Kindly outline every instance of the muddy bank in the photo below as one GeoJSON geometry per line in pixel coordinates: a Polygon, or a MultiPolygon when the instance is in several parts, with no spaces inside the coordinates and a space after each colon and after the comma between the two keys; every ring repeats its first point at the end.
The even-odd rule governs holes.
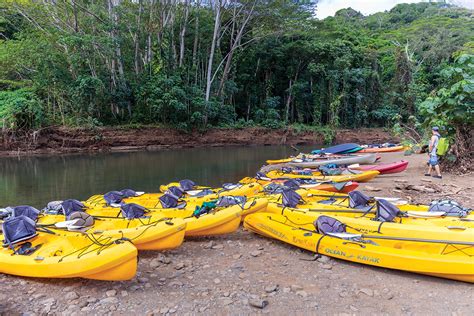
{"type": "MultiPolygon", "coordinates": [[[[203,132],[186,133],[175,129],[152,127],[146,127],[130,129],[117,128],[76,129],[57,127],[53,127],[18,135],[1,133],[0,156],[34,154],[51,154],[85,152],[155,150],[178,148],[211,146],[248,145],[269,145],[286,144],[295,146],[305,144],[324,144],[324,135],[314,132],[297,132],[291,129],[283,129],[277,130],[261,128],[249,128],[240,130],[230,129],[213,129],[203,132]]],[[[382,129],[360,129],[356,130],[337,130],[334,142],[349,142],[368,143],[394,141],[393,136],[382,129]]]]}

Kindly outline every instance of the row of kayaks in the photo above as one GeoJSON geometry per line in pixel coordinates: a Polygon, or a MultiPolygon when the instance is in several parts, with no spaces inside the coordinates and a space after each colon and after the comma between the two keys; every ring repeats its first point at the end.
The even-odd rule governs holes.
{"type": "Polygon", "coordinates": [[[335,192],[334,187],[324,190],[308,188],[291,179],[284,181],[267,181],[254,178],[246,178],[236,184],[226,184],[219,188],[198,186],[188,180],[161,186],[159,193],[144,193],[131,190],[113,191],[94,196],[85,201],[69,200],[51,202],[41,211],[29,206],[10,207],[1,210],[3,247],[0,251],[0,272],[30,277],[61,278],[79,277],[102,280],[126,280],[135,276],[138,250],[164,250],[178,248],[186,237],[223,235],[237,231],[242,221],[247,229],[258,234],[285,242],[304,249],[336,258],[376,266],[425,274],[474,283],[474,214],[452,201],[437,201],[429,205],[416,205],[397,199],[369,197],[354,189],[348,193],[335,192]]]}
{"type": "Polygon", "coordinates": [[[234,185],[218,189],[198,187],[193,184],[189,190],[173,184],[163,187],[165,192],[147,194],[130,190],[114,191],[98,196],[93,196],[86,201],[70,200],[50,202],[42,211],[30,206],[8,207],[0,211],[2,226],[0,237],[3,241],[3,247],[0,251],[0,272],[10,274],[33,277],[56,278],[78,277],[102,280],[127,280],[134,277],[137,267],[137,250],[152,250],[159,251],[177,248],[183,243],[185,237],[210,236],[232,233],[238,229],[243,218],[250,213],[266,210],[267,199],[256,197],[262,190],[261,184],[256,183],[234,185]]]}
{"type": "Polygon", "coordinates": [[[385,153],[405,150],[405,146],[388,143],[382,144],[360,145],[353,143],[347,143],[321,149],[314,150],[310,153],[301,153],[296,156],[282,159],[271,160],[267,160],[267,164],[271,165],[278,164],[284,164],[290,167],[311,168],[315,168],[328,165],[343,166],[349,166],[354,165],[352,169],[367,170],[377,170],[373,164],[381,158],[380,153],[385,153]],[[371,165],[366,167],[361,167],[358,165],[371,165]]]}

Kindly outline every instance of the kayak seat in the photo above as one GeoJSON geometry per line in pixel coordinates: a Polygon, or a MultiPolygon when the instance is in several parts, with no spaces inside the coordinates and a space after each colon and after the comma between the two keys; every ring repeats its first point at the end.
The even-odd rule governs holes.
{"type": "Polygon", "coordinates": [[[86,207],[83,203],[77,200],[73,199],[67,199],[69,200],[64,200],[61,204],[62,212],[66,217],[67,219],[72,213],[77,212],[85,212],[86,207]]]}
{"type": "Polygon", "coordinates": [[[460,204],[454,201],[450,200],[437,200],[431,202],[429,207],[428,212],[444,212],[444,216],[461,217],[459,218],[466,217],[469,213],[470,215],[470,210],[461,206],[460,204]]]}
{"type": "Polygon", "coordinates": [[[365,207],[370,206],[369,204],[372,200],[373,199],[359,191],[353,191],[348,193],[349,199],[349,207],[352,208],[356,208],[361,209],[365,207]]]}
{"type": "Polygon", "coordinates": [[[25,205],[23,206],[17,206],[12,208],[12,214],[11,212],[12,217],[26,216],[34,221],[36,221],[40,212],[35,208],[31,206],[25,205]]]}
{"type": "Polygon", "coordinates": [[[293,190],[289,189],[285,189],[282,193],[282,200],[283,198],[282,204],[286,207],[294,208],[295,207],[302,201],[302,197],[296,192],[293,190]]]}
{"type": "Polygon", "coordinates": [[[228,195],[230,196],[220,196],[215,205],[218,207],[227,207],[235,205],[238,205],[242,207],[243,208],[247,200],[245,196],[232,196],[228,195]]]}
{"type": "Polygon", "coordinates": [[[74,227],[77,228],[85,228],[92,227],[94,224],[94,218],[90,215],[85,212],[81,212],[79,211],[73,213],[69,215],[68,220],[69,221],[74,221],[75,219],[74,227]]]}
{"type": "Polygon", "coordinates": [[[125,197],[123,193],[119,191],[110,191],[103,195],[105,201],[107,205],[116,204],[117,204],[121,203],[123,198],[125,197]]]}
{"type": "Polygon", "coordinates": [[[169,192],[178,198],[181,198],[184,194],[184,190],[179,187],[175,186],[170,186],[167,191],[169,192]]]}
{"type": "Polygon", "coordinates": [[[318,233],[322,234],[323,235],[327,235],[333,233],[345,233],[346,231],[346,225],[336,219],[332,217],[326,216],[319,216],[317,220],[313,223],[318,233]]]}
{"type": "Polygon", "coordinates": [[[180,188],[184,191],[188,191],[193,189],[196,185],[197,184],[193,181],[188,179],[184,179],[179,181],[180,188]]]}
{"type": "Polygon", "coordinates": [[[384,199],[379,199],[376,203],[377,208],[376,213],[375,219],[376,221],[385,222],[393,222],[393,220],[397,217],[401,215],[401,211],[396,206],[384,199]]]}
{"type": "Polygon", "coordinates": [[[3,222],[2,227],[3,234],[5,238],[3,242],[4,246],[12,246],[19,243],[30,239],[36,236],[37,234],[35,222],[31,218],[21,215],[17,217],[13,217],[9,218],[3,222]]]}
{"type": "Polygon", "coordinates": [[[121,205],[121,212],[123,217],[128,219],[132,219],[141,218],[145,217],[145,214],[148,210],[144,207],[140,205],[133,203],[128,203],[130,204],[125,204],[121,205]]]}

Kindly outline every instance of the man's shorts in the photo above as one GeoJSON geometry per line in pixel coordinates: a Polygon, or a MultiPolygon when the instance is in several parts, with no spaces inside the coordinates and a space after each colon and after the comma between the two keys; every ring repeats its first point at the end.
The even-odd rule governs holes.
{"type": "Polygon", "coordinates": [[[428,163],[430,164],[428,165],[435,166],[439,164],[437,155],[431,155],[428,163]]]}

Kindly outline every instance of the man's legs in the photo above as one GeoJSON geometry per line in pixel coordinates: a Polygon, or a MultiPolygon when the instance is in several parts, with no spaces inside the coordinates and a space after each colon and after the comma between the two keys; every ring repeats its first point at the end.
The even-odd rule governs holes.
{"type": "Polygon", "coordinates": [[[428,176],[431,176],[432,169],[432,165],[430,163],[429,166],[427,173],[424,175],[428,176]]]}
{"type": "MultiPolygon", "coordinates": [[[[435,164],[435,169],[436,171],[438,176],[442,176],[441,175],[439,164],[437,164],[436,166],[435,164]]],[[[430,166],[430,171],[431,169],[431,164],[430,166]]]]}

